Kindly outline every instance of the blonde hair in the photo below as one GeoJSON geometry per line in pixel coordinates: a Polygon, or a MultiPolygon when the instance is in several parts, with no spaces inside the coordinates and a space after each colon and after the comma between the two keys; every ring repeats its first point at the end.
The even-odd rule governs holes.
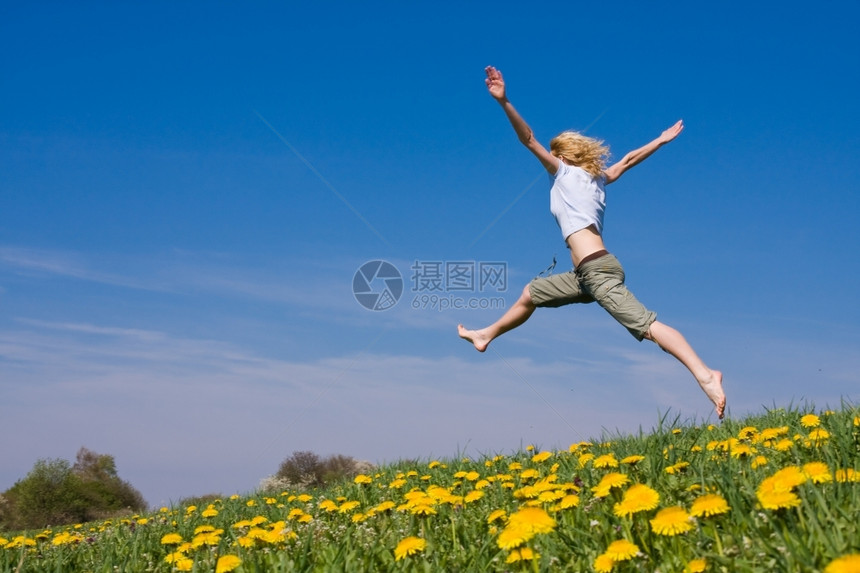
{"type": "Polygon", "coordinates": [[[564,131],[550,141],[550,153],[560,159],[564,159],[587,172],[594,177],[598,177],[604,171],[609,155],[609,147],[603,141],[588,137],[574,131],[564,131]]]}

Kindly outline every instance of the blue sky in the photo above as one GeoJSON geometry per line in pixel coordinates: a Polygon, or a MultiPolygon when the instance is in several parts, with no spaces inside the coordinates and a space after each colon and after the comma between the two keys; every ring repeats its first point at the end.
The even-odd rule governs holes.
{"type": "Polygon", "coordinates": [[[571,266],[549,209],[547,176],[521,145],[483,84],[483,67],[493,64],[504,72],[510,98],[544,143],[563,129],[581,129],[609,143],[617,159],[683,117],[683,135],[609,188],[604,240],[624,265],[632,291],[664,321],[680,329],[709,365],[724,372],[730,417],[808,401],[820,408],[858,401],[860,314],[858,118],[860,46],[854,27],[860,13],[856,2],[781,3],[778,16],[770,6],[745,3],[484,3],[33,3],[0,7],[0,376],[1,492],[23,477],[39,458],[72,459],[80,446],[115,456],[119,471],[154,507],[194,494],[248,492],[295,450],[343,454],[375,462],[509,452],[529,443],[551,449],[610,432],[653,428],[662,414],[714,421],[709,403],[685,369],[650,343],[638,343],[596,305],[540,311],[481,355],[456,336],[456,325],[485,326],[502,311],[430,308],[430,293],[480,305],[512,305],[525,283],[558,257],[558,271],[571,266]],[[422,268],[463,262],[504,264],[506,290],[416,291],[415,262],[422,268]],[[367,311],[353,297],[353,277],[361,265],[372,260],[388,261],[402,273],[404,290],[396,305],[386,311],[367,311]]]}

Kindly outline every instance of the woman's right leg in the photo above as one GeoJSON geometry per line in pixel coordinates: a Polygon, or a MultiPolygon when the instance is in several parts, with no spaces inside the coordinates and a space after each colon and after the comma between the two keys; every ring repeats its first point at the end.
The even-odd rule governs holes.
{"type": "Polygon", "coordinates": [[[484,352],[491,341],[497,337],[517,327],[526,322],[536,308],[531,297],[529,285],[526,285],[520,297],[514,305],[506,311],[502,317],[490,326],[477,330],[468,330],[462,324],[458,325],[458,332],[460,337],[471,342],[479,352],[484,352]]]}

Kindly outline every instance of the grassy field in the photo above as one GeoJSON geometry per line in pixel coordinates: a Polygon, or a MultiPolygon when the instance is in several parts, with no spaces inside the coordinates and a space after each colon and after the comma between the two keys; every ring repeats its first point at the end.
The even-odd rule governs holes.
{"type": "Polygon", "coordinates": [[[219,571],[591,571],[860,572],[860,409],[846,404],[840,411],[774,410],[740,421],[728,420],[717,426],[662,422],[654,432],[636,436],[611,436],[552,452],[531,446],[512,455],[489,455],[481,459],[432,460],[394,464],[322,490],[269,492],[219,499],[205,505],[164,508],[149,515],[28,532],[0,533],[0,571],[219,571]]]}

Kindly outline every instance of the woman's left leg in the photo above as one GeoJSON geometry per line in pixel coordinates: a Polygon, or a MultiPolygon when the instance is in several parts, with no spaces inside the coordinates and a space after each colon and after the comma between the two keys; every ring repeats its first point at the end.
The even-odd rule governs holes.
{"type": "Polygon", "coordinates": [[[675,329],[665,324],[655,320],[644,337],[654,342],[662,349],[680,361],[693,375],[702,389],[713,403],[718,417],[723,419],[726,403],[726,397],[722,387],[722,372],[708,368],[681,333],[675,329]]]}
{"type": "Polygon", "coordinates": [[[646,339],[653,341],[662,349],[680,361],[691,373],[713,404],[718,417],[723,419],[726,403],[726,398],[722,386],[722,373],[706,366],[680,332],[669,326],[656,320],[656,314],[646,309],[626,287],[624,270],[613,255],[607,255],[580,266],[579,272],[582,283],[599,304],[639,340],[646,339]]]}

